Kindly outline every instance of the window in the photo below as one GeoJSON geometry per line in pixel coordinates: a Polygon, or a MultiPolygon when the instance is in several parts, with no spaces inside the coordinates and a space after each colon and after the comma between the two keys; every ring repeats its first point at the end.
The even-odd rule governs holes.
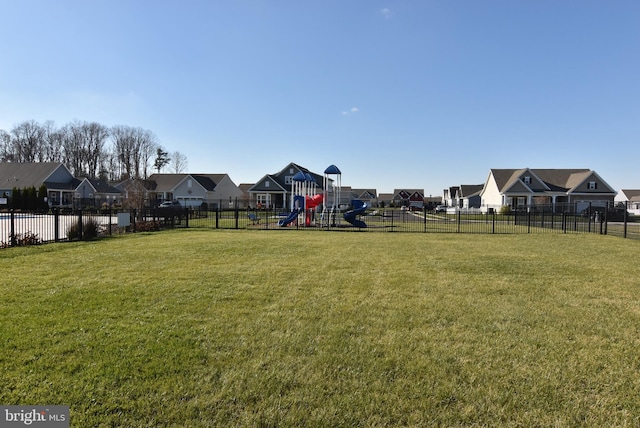
{"type": "Polygon", "coordinates": [[[288,185],[292,184],[293,178],[293,176],[291,175],[287,176],[285,176],[285,184],[288,185]]]}
{"type": "Polygon", "coordinates": [[[264,182],[265,187],[268,187],[266,188],[270,187],[270,183],[268,180],[264,182]]]}
{"type": "Polygon", "coordinates": [[[187,186],[188,188],[192,188],[192,181],[193,180],[189,179],[187,181],[187,186]]]}
{"type": "Polygon", "coordinates": [[[588,189],[591,190],[596,190],[597,188],[597,183],[594,181],[592,181],[588,183],[588,189]]]}
{"type": "Polygon", "coordinates": [[[523,179],[524,183],[527,184],[531,184],[531,177],[529,176],[525,176],[523,179]]]}

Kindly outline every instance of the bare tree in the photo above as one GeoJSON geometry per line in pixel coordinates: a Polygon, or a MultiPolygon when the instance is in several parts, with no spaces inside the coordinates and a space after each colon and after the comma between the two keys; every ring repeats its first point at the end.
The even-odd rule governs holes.
{"type": "Polygon", "coordinates": [[[11,135],[4,130],[0,130],[0,161],[7,162],[14,161],[14,153],[11,135]]]}
{"type": "Polygon", "coordinates": [[[43,162],[42,143],[44,139],[44,129],[35,120],[31,120],[20,123],[11,130],[15,161],[20,162],[43,162]]]}
{"type": "Polygon", "coordinates": [[[135,131],[133,128],[123,125],[119,125],[112,127],[111,132],[113,143],[113,150],[119,166],[119,170],[118,173],[121,178],[133,178],[137,175],[134,171],[136,153],[135,152],[135,131]]]}
{"type": "Polygon", "coordinates": [[[185,172],[187,168],[187,160],[186,156],[181,153],[177,151],[172,154],[171,159],[171,165],[173,172],[177,174],[185,172]]]}
{"type": "Polygon", "coordinates": [[[109,134],[108,128],[95,122],[88,123],[84,122],[81,128],[84,135],[84,168],[89,177],[96,178],[101,159],[105,156],[104,150],[104,146],[109,134]]]}
{"type": "Polygon", "coordinates": [[[83,168],[84,161],[86,156],[85,152],[83,123],[79,121],[75,121],[64,126],[61,131],[62,135],[62,144],[64,151],[64,163],[70,170],[74,176],[85,176],[86,174],[83,168]]]}
{"type": "Polygon", "coordinates": [[[138,128],[137,133],[139,141],[140,161],[140,168],[139,173],[142,178],[146,179],[148,176],[148,169],[151,165],[151,161],[158,147],[157,138],[151,131],[138,128]]]}
{"type": "Polygon", "coordinates": [[[61,130],[57,129],[53,121],[46,121],[43,125],[43,140],[42,144],[43,160],[47,162],[63,162],[64,159],[63,154],[63,134],[61,130]]]}

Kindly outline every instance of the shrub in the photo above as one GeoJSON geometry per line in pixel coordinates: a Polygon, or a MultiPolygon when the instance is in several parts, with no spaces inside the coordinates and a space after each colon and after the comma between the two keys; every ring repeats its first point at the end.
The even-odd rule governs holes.
{"type": "Polygon", "coordinates": [[[156,221],[157,222],[151,221],[139,221],[135,223],[135,231],[138,232],[148,232],[157,231],[161,230],[160,223],[156,221]]]}
{"type": "Polygon", "coordinates": [[[42,244],[42,240],[37,236],[39,235],[29,232],[22,234],[17,234],[8,242],[0,242],[0,248],[8,248],[12,246],[23,246],[38,245],[42,244]]]}
{"type": "MultiPolygon", "coordinates": [[[[82,239],[86,240],[90,239],[94,239],[98,237],[100,229],[100,225],[92,218],[87,218],[83,220],[82,231],[82,239]]],[[[67,239],[71,241],[80,239],[80,226],[79,222],[75,222],[69,227],[67,231],[67,239]]]]}
{"type": "Polygon", "coordinates": [[[502,205],[499,211],[500,214],[510,214],[512,210],[511,206],[509,205],[502,205]]]}

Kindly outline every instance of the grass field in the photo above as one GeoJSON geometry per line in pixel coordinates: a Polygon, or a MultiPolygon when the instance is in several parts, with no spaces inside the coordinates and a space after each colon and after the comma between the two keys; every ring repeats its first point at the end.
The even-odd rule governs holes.
{"type": "Polygon", "coordinates": [[[327,233],[182,230],[148,234],[138,234],[91,242],[57,244],[0,250],[0,387],[0,404],[70,404],[72,426],[640,426],[640,271],[637,260],[640,242],[598,235],[498,235],[327,233]]]}

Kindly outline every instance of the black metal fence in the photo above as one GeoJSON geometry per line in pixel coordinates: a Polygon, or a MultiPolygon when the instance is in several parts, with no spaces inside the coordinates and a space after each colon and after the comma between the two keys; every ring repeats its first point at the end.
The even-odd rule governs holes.
{"type": "Polygon", "coordinates": [[[46,213],[38,212],[6,211],[0,213],[0,248],[44,243],[93,239],[123,233],[160,230],[171,228],[199,228],[224,229],[335,231],[377,232],[449,233],[492,234],[564,233],[593,233],[640,239],[640,216],[631,216],[625,207],[582,205],[520,207],[516,210],[503,208],[499,209],[469,210],[451,208],[443,212],[424,209],[418,211],[399,208],[369,208],[360,214],[344,217],[345,212],[333,212],[311,211],[297,215],[278,208],[260,209],[248,208],[248,204],[235,203],[231,208],[213,210],[162,208],[142,210],[52,210],[46,213]]]}
{"type": "Polygon", "coordinates": [[[373,232],[470,233],[483,234],[563,233],[589,233],[613,235],[628,238],[640,238],[640,222],[623,207],[579,204],[521,206],[516,209],[505,208],[493,209],[461,209],[451,208],[443,212],[437,212],[428,209],[416,210],[397,208],[369,208],[362,214],[355,216],[358,221],[351,223],[343,218],[346,211],[333,213],[317,211],[302,213],[297,216],[277,208],[266,209],[244,208],[240,204],[232,208],[211,210],[196,210],[191,212],[189,227],[227,229],[290,230],[317,230],[373,232]]]}
{"type": "Polygon", "coordinates": [[[138,211],[134,210],[67,210],[53,209],[47,212],[37,211],[19,211],[9,210],[0,212],[0,248],[41,244],[44,243],[95,239],[128,232],[153,231],[169,228],[188,227],[189,211],[184,209],[159,209],[138,211]]]}

